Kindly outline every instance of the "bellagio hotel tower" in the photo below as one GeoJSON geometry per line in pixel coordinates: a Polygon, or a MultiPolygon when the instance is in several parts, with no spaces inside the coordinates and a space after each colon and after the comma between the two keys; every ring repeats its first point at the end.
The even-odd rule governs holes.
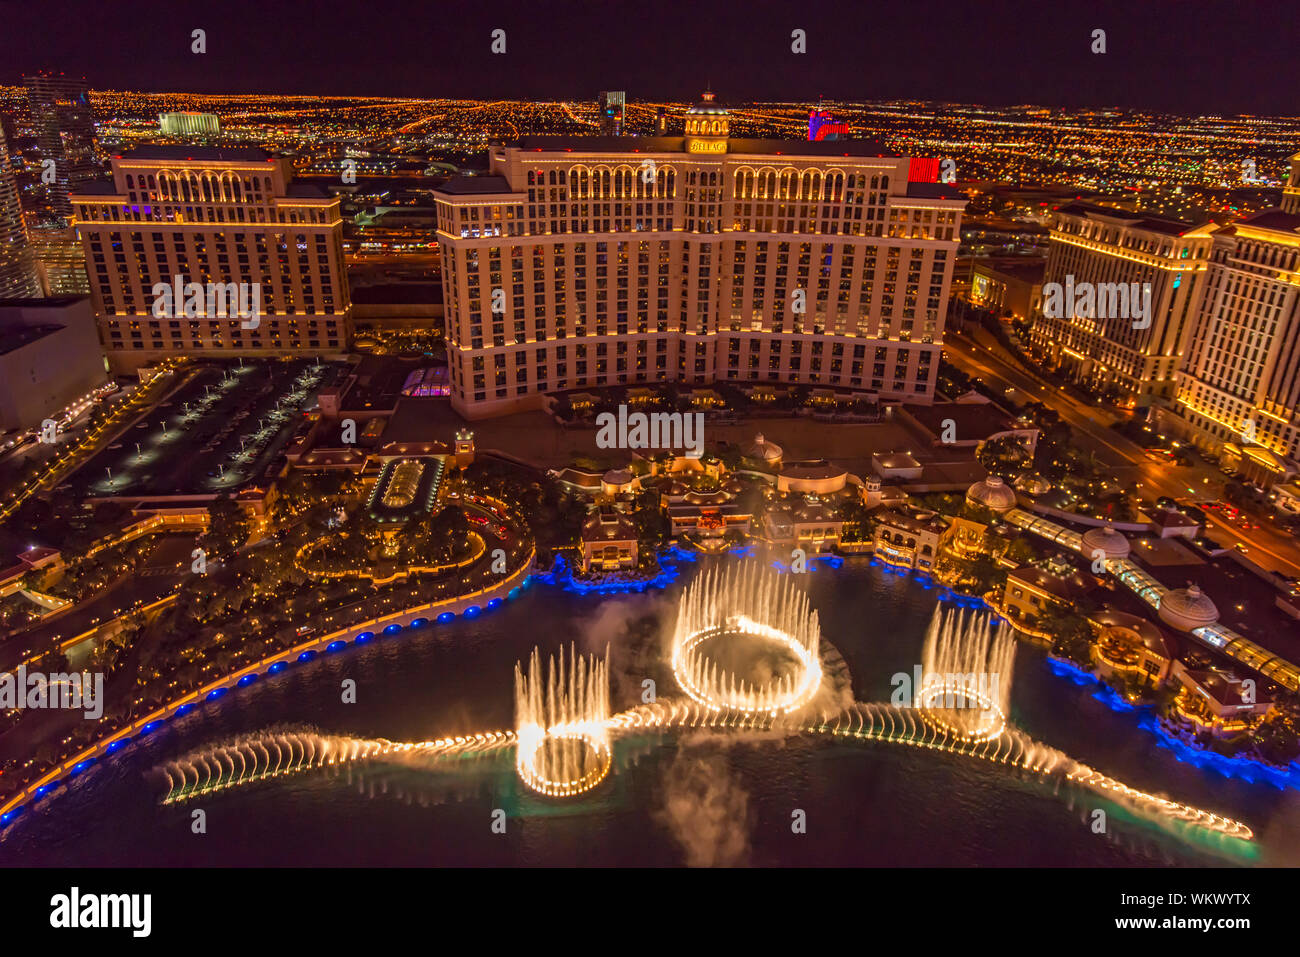
{"type": "Polygon", "coordinates": [[[114,373],[131,372],[173,356],[336,356],[345,354],[351,342],[351,309],[343,251],[340,201],[311,185],[294,183],[289,162],[254,148],[147,145],[112,158],[112,180],[84,184],[71,196],[75,224],[81,237],[101,341],[114,373]],[[192,315],[155,316],[153,290],[156,283],[172,284],[178,276],[186,283],[237,285],[260,292],[260,319],[249,327],[222,307],[192,315]]]}
{"type": "Polygon", "coordinates": [[[881,398],[925,402],[932,398],[965,197],[936,181],[939,162],[888,155],[868,140],[809,141],[730,138],[728,114],[708,95],[685,115],[685,137],[601,137],[527,136],[510,145],[491,147],[488,175],[452,179],[437,192],[453,406],[470,419],[539,407],[548,392],[673,381],[702,387],[719,381],[743,385],[792,384],[878,394],[881,398]]]}

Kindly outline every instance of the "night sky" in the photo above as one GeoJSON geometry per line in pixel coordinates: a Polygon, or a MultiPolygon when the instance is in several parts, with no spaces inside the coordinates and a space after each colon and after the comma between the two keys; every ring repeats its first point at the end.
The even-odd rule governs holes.
{"type": "Polygon", "coordinates": [[[139,1],[31,0],[0,3],[0,82],[15,83],[22,73],[45,69],[87,76],[93,88],[202,92],[255,92],[591,100],[599,89],[623,89],[632,100],[693,100],[709,82],[724,100],[911,99],[1060,106],[1121,106],[1189,113],[1300,113],[1300,22],[1291,4],[1258,0],[1128,0],[1124,2],[930,2],[926,0],[732,0],[609,0],[605,2],[384,0],[139,1]],[[190,53],[190,31],[205,28],[209,51],[200,57],[190,53]],[[490,53],[490,33],[498,27],[507,32],[507,54],[490,53]],[[807,54],[792,54],[790,34],[795,27],[807,30],[807,54]],[[1090,51],[1092,29],[1107,30],[1107,54],[1090,51]]]}

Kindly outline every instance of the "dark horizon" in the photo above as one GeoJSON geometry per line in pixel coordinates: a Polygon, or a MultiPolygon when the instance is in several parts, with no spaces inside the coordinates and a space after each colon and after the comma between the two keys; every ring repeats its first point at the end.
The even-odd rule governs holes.
{"type": "Polygon", "coordinates": [[[1110,107],[1182,114],[1296,115],[1294,33],[1284,28],[1277,8],[1215,0],[1159,0],[1140,6],[1115,2],[1046,4],[1009,0],[980,7],[949,2],[929,3],[922,9],[881,9],[846,0],[732,2],[668,0],[647,7],[643,23],[636,6],[553,0],[490,7],[461,1],[439,6],[403,0],[363,7],[334,0],[273,6],[240,0],[213,5],[137,2],[115,5],[68,0],[58,5],[9,6],[0,43],[1,83],[18,84],[23,74],[48,71],[84,76],[94,89],[186,94],[245,94],[588,101],[601,89],[625,89],[630,101],[692,101],[709,85],[723,101],[912,100],[1004,106],[1026,104],[1072,109],[1110,107]],[[191,30],[207,31],[207,53],[191,54],[191,30]],[[791,53],[791,32],[806,30],[807,53],[791,53]],[[1091,53],[1092,30],[1105,29],[1107,53],[1091,53]],[[490,52],[494,29],[506,30],[506,54],[490,52]]]}

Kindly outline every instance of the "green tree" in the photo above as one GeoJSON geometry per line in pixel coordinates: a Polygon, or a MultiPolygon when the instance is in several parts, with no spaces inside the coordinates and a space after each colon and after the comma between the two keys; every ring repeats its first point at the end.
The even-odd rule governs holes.
{"type": "Polygon", "coordinates": [[[997,563],[990,555],[979,555],[969,563],[969,575],[974,581],[977,593],[982,594],[994,588],[1001,576],[1001,571],[997,563]]]}
{"type": "Polygon", "coordinates": [[[839,519],[844,523],[841,536],[844,541],[859,542],[870,540],[874,536],[875,520],[871,513],[859,499],[848,499],[840,505],[838,512],[839,519]]]}
{"type": "Polygon", "coordinates": [[[1037,627],[1052,638],[1052,652],[1086,668],[1091,665],[1091,648],[1094,636],[1091,627],[1086,619],[1086,613],[1080,605],[1069,606],[1053,602],[1044,611],[1037,623],[1037,627]]]}
{"type": "Polygon", "coordinates": [[[207,531],[201,538],[201,546],[208,554],[209,559],[228,557],[247,542],[251,529],[251,522],[244,509],[227,494],[223,494],[209,505],[210,525],[207,531]]]}
{"type": "Polygon", "coordinates": [[[1039,557],[1039,552],[1028,535],[1022,534],[1011,541],[1007,548],[1005,555],[1008,559],[1014,561],[1019,565],[1030,563],[1039,557]]]}
{"type": "Polygon", "coordinates": [[[658,549],[667,538],[670,526],[667,516],[661,511],[656,502],[652,504],[643,504],[646,497],[644,494],[638,502],[638,506],[632,516],[640,544],[650,549],[658,549]]]}
{"type": "Polygon", "coordinates": [[[1008,476],[1026,467],[1028,456],[1024,447],[1018,437],[1007,435],[985,441],[980,446],[977,457],[981,465],[990,473],[1004,476],[1008,476]]]}

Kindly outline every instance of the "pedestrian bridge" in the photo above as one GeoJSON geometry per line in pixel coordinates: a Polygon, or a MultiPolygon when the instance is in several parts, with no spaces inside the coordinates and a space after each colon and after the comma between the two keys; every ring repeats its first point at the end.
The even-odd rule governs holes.
{"type": "MultiPolygon", "coordinates": [[[[1245,666],[1294,691],[1300,690],[1300,666],[1258,645],[1221,623],[1215,623],[1194,629],[1190,633],[1208,647],[1227,655],[1245,666]]],[[[1153,609],[1158,611],[1164,596],[1170,591],[1129,558],[1105,559],[1105,569],[1153,609]]],[[[1014,507],[1003,515],[1006,521],[1031,533],[1082,554],[1084,550],[1082,534],[1043,517],[1014,507]]]]}

